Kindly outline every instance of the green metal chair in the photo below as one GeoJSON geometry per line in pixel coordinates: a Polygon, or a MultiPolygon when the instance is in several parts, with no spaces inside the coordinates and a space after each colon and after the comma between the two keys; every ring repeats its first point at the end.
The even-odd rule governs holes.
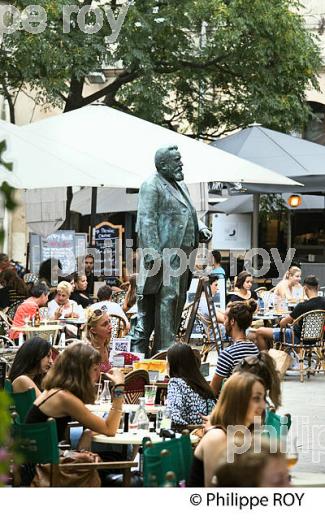
{"type": "Polygon", "coordinates": [[[13,392],[9,394],[14,404],[15,409],[19,416],[22,423],[24,422],[26,417],[36,398],[36,393],[34,388],[31,388],[24,392],[16,393],[13,392]]]}
{"type": "Polygon", "coordinates": [[[188,480],[192,463],[193,454],[191,442],[189,434],[184,432],[181,437],[161,442],[155,444],[151,444],[150,439],[146,438],[143,442],[143,469],[144,487],[164,487],[166,483],[166,476],[169,472],[173,472],[175,476],[176,485],[180,485],[188,480]]]}
{"type": "Polygon", "coordinates": [[[7,393],[11,394],[13,393],[13,389],[11,381],[7,379],[5,379],[4,385],[4,389],[7,393]]]}
{"type": "Polygon", "coordinates": [[[123,473],[123,486],[130,486],[131,468],[137,467],[137,463],[128,461],[85,463],[69,463],[59,464],[60,460],[60,453],[58,443],[56,420],[50,417],[46,422],[29,424],[19,422],[17,413],[13,413],[12,435],[15,441],[16,449],[25,464],[49,464],[49,486],[52,487],[57,483],[59,486],[66,485],[58,480],[58,469],[63,467],[65,471],[90,470],[99,469],[112,470],[121,469],[123,473]]]}

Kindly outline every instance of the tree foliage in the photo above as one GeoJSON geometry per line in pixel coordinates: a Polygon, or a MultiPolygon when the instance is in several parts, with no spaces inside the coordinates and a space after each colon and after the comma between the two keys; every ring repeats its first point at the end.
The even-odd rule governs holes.
{"type": "MultiPolygon", "coordinates": [[[[208,139],[256,121],[271,128],[285,131],[302,128],[309,115],[308,105],[304,101],[307,86],[317,87],[317,75],[320,69],[321,61],[317,44],[304,26],[303,18],[297,14],[298,1],[291,0],[132,0],[116,44],[106,42],[112,31],[107,22],[97,34],[86,34],[78,28],[76,14],[71,15],[71,31],[65,35],[62,30],[62,8],[72,0],[37,0],[47,12],[47,27],[44,32],[34,35],[22,30],[5,36],[0,51],[0,87],[12,104],[19,89],[37,89],[37,102],[43,105],[59,105],[66,111],[81,107],[102,98],[107,105],[131,112],[146,119],[194,136],[208,139]],[[84,90],[87,74],[109,67],[116,68],[118,63],[118,72],[113,80],[91,95],[86,95],[84,90]]],[[[101,2],[101,7],[110,6],[117,17],[121,7],[113,0],[101,2]]],[[[31,1],[21,0],[11,2],[21,10],[31,1]]],[[[80,7],[92,1],[75,1],[80,7]]],[[[89,22],[94,24],[94,17],[90,15],[89,22]]]]}

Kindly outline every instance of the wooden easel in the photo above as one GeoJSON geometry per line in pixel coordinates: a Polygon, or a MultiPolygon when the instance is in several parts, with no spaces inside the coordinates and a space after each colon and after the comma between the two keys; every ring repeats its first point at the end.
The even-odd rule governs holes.
{"type": "Polygon", "coordinates": [[[194,299],[193,304],[188,321],[183,341],[189,343],[192,331],[197,314],[201,297],[203,291],[206,298],[210,319],[213,336],[213,341],[211,346],[210,338],[208,338],[208,346],[204,348],[202,353],[202,357],[206,357],[209,351],[215,347],[218,352],[222,347],[222,342],[220,330],[217,320],[214,303],[212,297],[210,285],[208,277],[201,277],[199,280],[196,293],[194,299]]]}

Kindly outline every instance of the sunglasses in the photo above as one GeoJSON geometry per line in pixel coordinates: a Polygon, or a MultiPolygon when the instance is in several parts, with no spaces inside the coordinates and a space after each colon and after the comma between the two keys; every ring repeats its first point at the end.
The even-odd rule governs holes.
{"type": "Polygon", "coordinates": [[[261,351],[256,357],[248,358],[243,359],[240,364],[241,367],[249,366],[253,366],[257,364],[261,361],[261,351]]]}
{"type": "Polygon", "coordinates": [[[93,311],[93,315],[96,315],[94,316],[99,317],[103,315],[105,313],[100,309],[96,309],[94,310],[93,311]]]}

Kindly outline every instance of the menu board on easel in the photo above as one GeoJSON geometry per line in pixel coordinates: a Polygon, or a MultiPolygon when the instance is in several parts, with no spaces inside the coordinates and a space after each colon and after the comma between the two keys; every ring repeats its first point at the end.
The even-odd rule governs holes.
{"type": "Polygon", "coordinates": [[[122,225],[115,225],[106,221],[95,226],[95,248],[99,250],[102,256],[103,274],[106,276],[120,276],[122,273],[122,235],[124,230],[122,225]]]}
{"type": "Polygon", "coordinates": [[[184,341],[188,343],[190,339],[198,310],[201,298],[203,292],[206,299],[210,320],[211,324],[211,328],[213,336],[215,342],[218,347],[220,346],[220,332],[218,324],[217,319],[214,303],[212,297],[211,290],[208,277],[203,277],[199,279],[197,288],[193,304],[187,326],[185,334],[184,341]]]}

